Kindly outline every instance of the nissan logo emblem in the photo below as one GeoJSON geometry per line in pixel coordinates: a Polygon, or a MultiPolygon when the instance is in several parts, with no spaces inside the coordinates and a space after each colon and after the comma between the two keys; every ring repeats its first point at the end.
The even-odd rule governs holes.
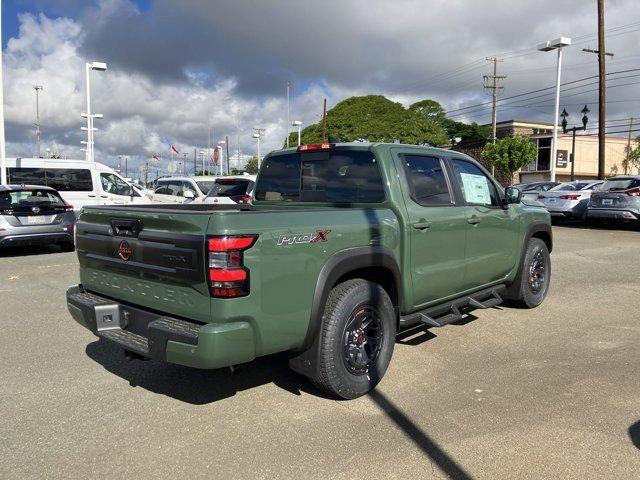
{"type": "Polygon", "coordinates": [[[120,242],[117,252],[119,257],[124,261],[128,261],[132,255],[133,251],[128,242],[124,240],[120,242]]]}

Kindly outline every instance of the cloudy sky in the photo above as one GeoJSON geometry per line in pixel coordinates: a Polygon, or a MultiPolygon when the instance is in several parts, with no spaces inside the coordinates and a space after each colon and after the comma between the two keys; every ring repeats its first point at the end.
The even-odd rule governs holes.
{"type": "MultiPolygon", "coordinates": [[[[325,97],[330,107],[347,96],[378,93],[407,105],[422,98],[438,99],[456,120],[490,122],[489,96],[482,90],[483,76],[491,72],[486,56],[502,57],[498,72],[506,76],[497,120],[512,118],[551,121],[553,90],[508,98],[555,84],[555,54],[535,51],[537,43],[563,35],[572,37],[575,44],[564,52],[563,82],[574,82],[564,86],[561,101],[577,123],[584,103],[591,109],[590,127],[597,127],[597,57],[581,49],[596,48],[597,14],[595,0],[395,0],[263,0],[4,0],[2,13],[5,113],[8,156],[33,156],[35,151],[35,84],[44,86],[40,101],[43,147],[55,148],[71,158],[83,158],[80,112],[85,111],[84,63],[91,60],[107,62],[109,70],[92,74],[92,110],[105,114],[96,134],[96,160],[114,166],[118,155],[129,155],[133,171],[155,152],[167,159],[171,143],[192,158],[194,149],[207,148],[209,127],[213,144],[229,134],[232,157],[237,154],[239,133],[241,158],[256,152],[252,126],[265,128],[262,153],[281,146],[286,132],[285,84],[291,83],[291,120],[302,120],[303,126],[318,121],[325,97]]],[[[616,54],[608,63],[607,131],[622,131],[631,116],[640,117],[640,2],[636,0],[606,0],[607,51],[616,54]]]]}

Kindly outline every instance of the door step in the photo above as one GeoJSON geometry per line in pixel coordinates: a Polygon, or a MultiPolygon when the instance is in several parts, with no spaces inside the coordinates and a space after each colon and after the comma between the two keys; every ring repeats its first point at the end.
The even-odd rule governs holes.
{"type": "Polygon", "coordinates": [[[460,321],[465,313],[470,310],[491,308],[500,304],[504,301],[499,293],[507,287],[500,285],[483,290],[467,296],[460,297],[454,300],[407,315],[400,318],[400,323],[403,327],[418,323],[422,323],[428,326],[435,327],[439,327],[460,321]],[[461,312],[463,308],[465,312],[461,312]]]}

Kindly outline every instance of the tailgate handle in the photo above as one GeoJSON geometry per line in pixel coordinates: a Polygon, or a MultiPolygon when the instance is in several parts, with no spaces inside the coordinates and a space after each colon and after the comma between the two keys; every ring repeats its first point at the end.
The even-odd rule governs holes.
{"type": "Polygon", "coordinates": [[[136,219],[111,219],[110,222],[112,229],[112,234],[116,236],[133,237],[138,237],[142,227],[140,220],[136,219]]]}

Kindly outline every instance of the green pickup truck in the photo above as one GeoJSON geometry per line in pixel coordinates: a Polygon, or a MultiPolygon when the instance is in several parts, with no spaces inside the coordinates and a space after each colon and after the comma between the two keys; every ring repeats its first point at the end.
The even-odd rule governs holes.
{"type": "Polygon", "coordinates": [[[156,359],[197,368],[212,369],[237,365],[276,352],[289,352],[291,367],[334,396],[351,399],[367,393],[381,380],[390,362],[398,330],[414,325],[441,326],[458,321],[469,310],[494,306],[506,300],[531,308],[541,304],[549,289],[552,237],[549,213],[539,204],[521,201],[519,189],[501,187],[482,166],[469,157],[453,151],[399,144],[350,143],[310,145],[275,151],[265,157],[257,181],[252,205],[149,205],[84,207],[75,226],[81,283],[67,290],[68,309],[75,320],[98,336],[121,345],[128,357],[156,359]]]}

